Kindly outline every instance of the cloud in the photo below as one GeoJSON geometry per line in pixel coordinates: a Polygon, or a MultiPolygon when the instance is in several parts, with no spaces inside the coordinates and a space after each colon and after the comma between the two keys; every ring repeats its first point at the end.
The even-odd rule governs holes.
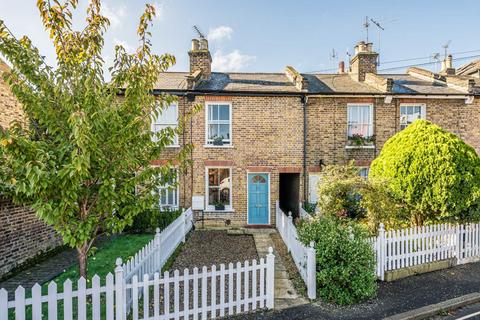
{"type": "Polygon", "coordinates": [[[214,54],[212,64],[212,69],[216,71],[239,71],[247,66],[257,58],[254,56],[243,54],[237,49],[229,53],[224,54],[222,50],[217,50],[214,54]]]}
{"type": "Polygon", "coordinates": [[[114,29],[119,26],[120,26],[122,22],[122,18],[126,16],[126,7],[122,5],[118,7],[112,8],[106,3],[103,3],[101,9],[101,13],[107,18],[108,18],[110,22],[110,26],[114,29]]]}
{"type": "Polygon", "coordinates": [[[115,45],[119,45],[123,46],[128,53],[131,53],[135,51],[135,49],[134,47],[130,45],[126,42],[115,37],[113,41],[115,45]]]}
{"type": "Polygon", "coordinates": [[[164,17],[165,11],[165,7],[164,3],[156,2],[153,5],[155,9],[156,17],[155,15],[155,20],[159,21],[163,19],[164,17]]]}
{"type": "Polygon", "coordinates": [[[210,29],[208,34],[207,37],[209,41],[220,41],[226,39],[231,39],[232,33],[233,35],[233,30],[231,27],[225,26],[219,26],[219,27],[212,29],[210,29]]]}

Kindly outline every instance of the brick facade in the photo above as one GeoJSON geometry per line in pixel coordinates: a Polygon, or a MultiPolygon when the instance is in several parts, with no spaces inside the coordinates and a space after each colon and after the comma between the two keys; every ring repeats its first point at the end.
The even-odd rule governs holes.
{"type": "Polygon", "coordinates": [[[8,199],[0,197],[0,277],[30,259],[41,253],[52,249],[62,244],[60,237],[56,235],[55,231],[37,218],[33,210],[23,207],[15,205],[8,199]]]}
{"type": "MultiPolygon", "coordinates": [[[[301,97],[273,96],[221,96],[217,97],[197,95],[194,99],[179,98],[179,113],[187,112],[197,103],[205,106],[205,102],[228,101],[232,106],[232,146],[222,147],[205,146],[205,108],[193,117],[191,124],[185,126],[183,134],[179,137],[180,145],[184,142],[193,142],[192,167],[180,177],[180,207],[191,207],[191,198],[195,195],[206,196],[206,167],[232,167],[233,211],[227,212],[205,212],[207,225],[223,225],[227,218],[235,226],[247,225],[247,172],[264,172],[270,175],[270,223],[274,224],[275,201],[279,199],[279,173],[300,173],[300,199],[304,201],[303,152],[303,105],[301,97]]],[[[384,97],[312,97],[308,99],[307,112],[307,174],[316,174],[321,173],[320,161],[325,164],[342,164],[352,160],[358,167],[368,167],[379,153],[386,140],[400,130],[400,103],[424,103],[426,107],[426,119],[458,135],[480,153],[480,131],[477,127],[480,122],[480,102],[477,98],[473,104],[466,104],[464,99],[394,99],[389,103],[385,103],[384,97]],[[364,148],[347,147],[347,107],[348,103],[368,103],[373,105],[375,146],[364,148]]],[[[176,153],[176,148],[169,148],[165,153],[166,160],[176,153]]]]}

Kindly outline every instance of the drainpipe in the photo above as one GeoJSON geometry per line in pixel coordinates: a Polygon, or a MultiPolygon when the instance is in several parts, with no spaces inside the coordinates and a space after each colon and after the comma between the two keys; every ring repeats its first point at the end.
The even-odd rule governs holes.
{"type": "Polygon", "coordinates": [[[302,96],[303,108],[303,176],[304,180],[303,187],[303,201],[306,202],[308,193],[307,190],[308,175],[307,174],[307,129],[308,125],[307,118],[307,112],[308,98],[307,94],[302,96]]]}

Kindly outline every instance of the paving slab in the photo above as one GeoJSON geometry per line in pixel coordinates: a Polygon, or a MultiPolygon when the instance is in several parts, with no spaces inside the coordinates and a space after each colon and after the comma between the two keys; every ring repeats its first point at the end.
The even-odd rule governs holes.
{"type": "Polygon", "coordinates": [[[274,249],[273,253],[275,256],[275,309],[279,310],[285,308],[296,306],[307,303],[307,300],[297,293],[294,287],[280,254],[276,251],[272,240],[270,234],[277,231],[268,228],[264,233],[260,230],[256,230],[252,232],[259,257],[265,257],[268,253],[268,248],[271,247],[274,249]]]}

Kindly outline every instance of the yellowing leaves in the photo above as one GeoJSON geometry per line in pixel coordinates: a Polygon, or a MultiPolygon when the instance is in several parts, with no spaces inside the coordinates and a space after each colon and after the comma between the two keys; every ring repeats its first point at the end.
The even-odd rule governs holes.
{"type": "Polygon", "coordinates": [[[3,147],[5,147],[12,143],[13,142],[12,138],[5,138],[0,141],[0,145],[3,147]]]}

